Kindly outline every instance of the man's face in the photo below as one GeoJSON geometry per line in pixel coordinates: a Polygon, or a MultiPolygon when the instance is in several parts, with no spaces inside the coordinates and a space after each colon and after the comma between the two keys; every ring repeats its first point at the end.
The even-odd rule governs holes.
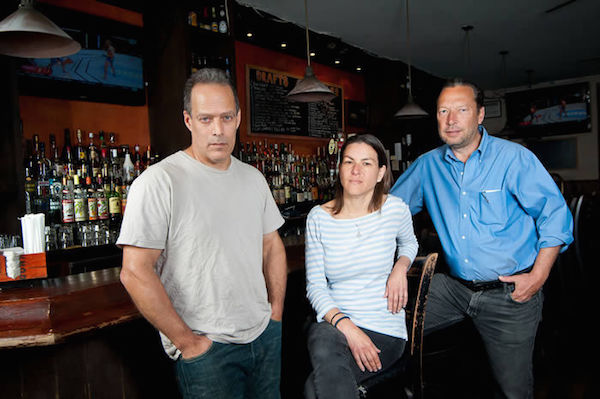
{"type": "Polygon", "coordinates": [[[191,116],[187,111],[183,110],[184,121],[192,136],[191,152],[194,157],[206,165],[219,169],[225,170],[229,167],[231,154],[234,148],[237,129],[241,120],[240,112],[236,110],[235,99],[232,90],[226,85],[209,83],[211,84],[196,84],[193,88],[191,94],[191,116]]]}
{"type": "Polygon", "coordinates": [[[479,143],[480,135],[479,137],[478,126],[484,120],[484,109],[482,106],[478,111],[474,91],[470,86],[456,86],[443,89],[438,98],[437,107],[437,113],[438,129],[441,140],[450,146],[453,150],[457,150],[475,146],[474,150],[479,143]]]}

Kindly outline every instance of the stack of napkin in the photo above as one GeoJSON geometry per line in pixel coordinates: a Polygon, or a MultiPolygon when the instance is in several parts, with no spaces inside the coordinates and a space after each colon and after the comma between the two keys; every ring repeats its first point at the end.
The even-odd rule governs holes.
{"type": "Polygon", "coordinates": [[[26,214],[20,219],[21,221],[22,232],[24,252],[26,254],[40,253],[45,251],[45,216],[42,212],[38,214],[26,214]]]}
{"type": "Polygon", "coordinates": [[[20,255],[24,254],[23,248],[18,247],[6,248],[2,250],[2,254],[6,257],[6,273],[8,277],[14,279],[20,276],[20,255]]]}

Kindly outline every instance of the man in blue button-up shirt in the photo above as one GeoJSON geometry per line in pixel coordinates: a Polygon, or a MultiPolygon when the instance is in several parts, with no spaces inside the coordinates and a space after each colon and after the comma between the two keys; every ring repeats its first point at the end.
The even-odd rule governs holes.
{"type": "Polygon", "coordinates": [[[494,375],[504,396],[508,398],[532,398],[533,391],[532,355],[537,328],[541,315],[543,298],[541,289],[559,253],[572,242],[572,217],[561,193],[536,156],[519,144],[490,136],[481,124],[484,118],[483,94],[476,85],[460,80],[452,80],[445,85],[438,98],[437,113],[439,136],[445,144],[419,157],[397,181],[390,192],[408,203],[414,215],[425,206],[438,233],[451,275],[435,274],[430,290],[425,326],[427,332],[443,328],[470,316],[483,339],[494,375]]]}

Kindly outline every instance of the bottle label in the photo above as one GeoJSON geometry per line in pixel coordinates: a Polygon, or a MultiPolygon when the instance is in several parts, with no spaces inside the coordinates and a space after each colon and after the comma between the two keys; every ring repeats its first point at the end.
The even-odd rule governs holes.
{"type": "Polygon", "coordinates": [[[88,198],[88,218],[91,222],[98,219],[98,203],[96,198],[88,198]]]}
{"type": "Polygon", "coordinates": [[[63,223],[70,223],[74,221],[74,205],[73,200],[68,199],[64,199],[63,198],[62,203],[63,223]]]}
{"type": "Polygon", "coordinates": [[[87,220],[86,213],[87,204],[86,204],[84,199],[82,198],[76,198],[74,201],[74,211],[75,221],[78,222],[82,222],[87,220]]]}
{"type": "Polygon", "coordinates": [[[121,212],[121,201],[119,197],[113,197],[109,198],[109,213],[112,214],[120,214],[121,212]]]}
{"type": "Polygon", "coordinates": [[[102,197],[104,198],[99,198],[97,201],[97,206],[98,216],[100,220],[105,220],[109,218],[108,206],[108,202],[106,198],[102,197]]]}

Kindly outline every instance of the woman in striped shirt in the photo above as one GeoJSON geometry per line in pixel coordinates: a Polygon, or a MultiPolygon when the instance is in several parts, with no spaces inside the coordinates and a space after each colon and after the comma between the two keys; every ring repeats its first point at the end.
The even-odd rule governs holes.
{"type": "Polygon", "coordinates": [[[305,385],[306,398],[359,398],[358,386],[362,381],[392,365],[402,355],[407,337],[404,308],[407,301],[407,271],[417,253],[418,245],[414,235],[411,216],[408,206],[399,198],[388,195],[392,177],[384,147],[374,135],[367,134],[350,137],[341,150],[341,162],[335,197],[332,201],[312,209],[307,218],[306,235],[306,263],[307,295],[316,313],[316,322],[309,328],[308,347],[313,370],[305,385]]]}

